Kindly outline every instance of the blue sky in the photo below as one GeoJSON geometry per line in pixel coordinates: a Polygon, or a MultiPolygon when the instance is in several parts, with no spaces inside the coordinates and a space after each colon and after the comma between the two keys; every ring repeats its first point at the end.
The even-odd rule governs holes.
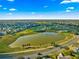
{"type": "Polygon", "coordinates": [[[79,0],[0,0],[0,19],[78,19],[79,17],[79,0]]]}

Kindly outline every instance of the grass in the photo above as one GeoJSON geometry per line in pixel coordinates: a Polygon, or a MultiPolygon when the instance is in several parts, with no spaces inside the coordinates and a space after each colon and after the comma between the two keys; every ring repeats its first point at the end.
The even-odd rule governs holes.
{"type": "Polygon", "coordinates": [[[23,44],[30,44],[30,46],[34,46],[41,47],[39,46],[44,47],[50,46],[52,42],[58,42],[63,40],[68,36],[71,34],[67,33],[60,33],[62,34],[58,33],[52,34],[54,32],[49,32],[49,34],[45,33],[47,34],[41,33],[39,33],[31,35],[23,36],[19,38],[9,46],[13,48],[18,47],[22,47],[23,44]]]}
{"type": "Polygon", "coordinates": [[[9,45],[15,41],[16,41],[17,38],[21,36],[26,35],[34,34],[36,32],[31,31],[33,30],[27,29],[29,30],[25,30],[17,33],[13,35],[7,35],[0,37],[0,53],[8,52],[17,51],[23,50],[24,49],[16,48],[10,48],[9,45]]]}
{"type": "MultiPolygon", "coordinates": [[[[21,51],[25,49],[22,49],[22,44],[26,44],[30,43],[31,46],[41,46],[41,48],[44,47],[50,46],[52,42],[56,42],[64,40],[65,37],[71,35],[68,33],[57,33],[56,35],[48,34],[50,35],[46,35],[42,34],[44,35],[38,33],[38,32],[33,31],[36,29],[34,28],[30,28],[32,29],[28,29],[17,33],[13,35],[9,35],[9,34],[2,37],[0,37],[0,53],[9,52],[18,51],[22,50],[21,51]],[[17,38],[21,37],[22,36],[26,36],[30,37],[27,39],[26,37],[19,40],[18,40],[17,44],[16,42],[17,38]],[[10,47],[9,48],[9,44],[10,46],[12,43],[13,45],[10,47]],[[16,49],[14,46],[17,46],[16,49]],[[15,48],[10,48],[12,47],[13,47],[15,48]],[[15,43],[14,45],[13,43],[14,43],[15,43]],[[31,39],[31,40],[30,41],[30,39],[31,39]],[[21,47],[21,48],[20,49],[20,47],[21,47]]],[[[44,27],[39,27],[42,28],[44,27]]]]}

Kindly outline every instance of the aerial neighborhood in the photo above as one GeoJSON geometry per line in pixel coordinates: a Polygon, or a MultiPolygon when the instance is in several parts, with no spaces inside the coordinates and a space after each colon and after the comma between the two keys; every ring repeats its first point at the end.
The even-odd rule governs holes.
{"type": "MultiPolygon", "coordinates": [[[[48,21],[23,21],[25,20],[21,21],[17,20],[19,21],[10,21],[12,22],[8,21],[1,21],[0,26],[0,55],[11,55],[10,59],[13,57],[13,59],[79,59],[79,21],[64,21],[62,20],[58,21],[60,20],[56,21],[57,20],[50,21],[52,20],[48,21]]],[[[2,58],[4,58],[3,56],[2,58]]],[[[7,58],[6,56],[5,58],[7,58]]]]}

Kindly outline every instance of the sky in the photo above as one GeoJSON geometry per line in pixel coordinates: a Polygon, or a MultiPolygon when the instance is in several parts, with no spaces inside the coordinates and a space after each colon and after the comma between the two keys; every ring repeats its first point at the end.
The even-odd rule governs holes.
{"type": "Polygon", "coordinates": [[[0,19],[79,19],[79,0],[0,0],[0,19]]]}

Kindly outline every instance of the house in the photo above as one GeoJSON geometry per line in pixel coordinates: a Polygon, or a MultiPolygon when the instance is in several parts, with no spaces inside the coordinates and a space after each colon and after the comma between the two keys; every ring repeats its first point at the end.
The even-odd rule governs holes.
{"type": "Polygon", "coordinates": [[[79,48],[75,48],[74,51],[75,52],[79,52],[79,48]]]}
{"type": "Polygon", "coordinates": [[[53,59],[51,58],[41,58],[44,59],[53,59]]]}
{"type": "Polygon", "coordinates": [[[61,52],[57,57],[57,59],[71,59],[71,57],[69,56],[64,56],[61,52]]]}
{"type": "Polygon", "coordinates": [[[0,31],[0,36],[2,36],[6,34],[6,32],[4,31],[0,31]]]}
{"type": "Polygon", "coordinates": [[[43,56],[42,59],[53,59],[47,55],[45,56],[43,56]]]}

